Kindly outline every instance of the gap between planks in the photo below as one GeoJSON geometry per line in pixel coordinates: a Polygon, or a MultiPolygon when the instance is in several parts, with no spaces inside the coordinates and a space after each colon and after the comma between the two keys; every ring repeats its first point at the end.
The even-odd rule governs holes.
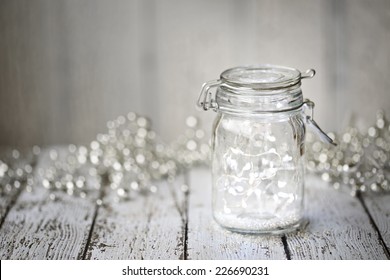
{"type": "MultiPolygon", "coordinates": [[[[81,252],[80,253],[78,259],[82,259],[85,260],[87,255],[87,251],[91,241],[92,235],[94,229],[95,223],[99,210],[101,206],[97,204],[95,210],[93,217],[91,226],[89,232],[85,247],[84,246],[84,250],[81,252]]],[[[108,182],[107,178],[104,177],[102,181],[101,188],[99,193],[99,197],[98,199],[102,202],[104,199],[106,195],[106,187],[108,183],[108,182]]]]}

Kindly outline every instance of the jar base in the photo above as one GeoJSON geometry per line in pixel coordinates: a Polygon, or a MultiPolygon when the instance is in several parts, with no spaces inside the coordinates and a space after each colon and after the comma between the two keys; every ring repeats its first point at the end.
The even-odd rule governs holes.
{"type": "Polygon", "coordinates": [[[226,226],[221,224],[216,220],[215,220],[217,224],[223,228],[232,232],[243,234],[260,235],[280,235],[294,232],[300,229],[309,223],[306,220],[302,219],[294,223],[287,226],[288,227],[269,229],[243,229],[226,226]]]}

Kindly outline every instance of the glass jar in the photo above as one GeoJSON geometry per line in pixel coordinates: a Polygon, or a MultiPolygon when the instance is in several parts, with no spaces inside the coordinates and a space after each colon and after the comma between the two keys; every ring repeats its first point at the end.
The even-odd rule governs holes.
{"type": "Polygon", "coordinates": [[[267,233],[276,234],[283,233],[299,228],[303,215],[304,183],[304,156],[305,124],[314,128],[325,141],[333,142],[318,126],[312,117],[313,102],[303,99],[301,88],[301,79],[312,78],[316,72],[311,69],[304,73],[292,68],[270,65],[257,65],[259,66],[239,67],[226,70],[221,75],[219,80],[209,82],[204,84],[197,104],[205,110],[213,109],[218,113],[213,126],[212,143],[212,203],[214,220],[223,227],[233,231],[248,233],[267,233]],[[311,114],[305,114],[308,109],[311,114]]]}

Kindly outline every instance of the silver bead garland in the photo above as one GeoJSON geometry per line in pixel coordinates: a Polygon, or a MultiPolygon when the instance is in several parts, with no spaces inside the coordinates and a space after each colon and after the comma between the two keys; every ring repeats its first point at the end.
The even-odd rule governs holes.
{"type": "MultiPolygon", "coordinates": [[[[191,116],[186,119],[186,129],[184,134],[179,136],[177,140],[167,145],[161,141],[155,131],[153,131],[151,122],[146,118],[131,112],[125,116],[119,116],[116,120],[107,122],[108,131],[104,134],[98,134],[95,140],[90,143],[89,147],[83,146],[69,145],[67,150],[59,149],[51,149],[46,157],[49,162],[48,167],[37,167],[37,185],[32,179],[29,189],[33,186],[42,186],[50,191],[49,198],[55,200],[57,192],[64,192],[70,195],[85,198],[89,193],[99,191],[104,187],[105,197],[112,198],[116,201],[131,199],[141,194],[158,192],[158,188],[155,183],[163,179],[172,182],[178,174],[196,165],[207,163],[209,155],[209,144],[205,132],[201,129],[198,121],[195,117],[191,116]]],[[[12,188],[8,181],[21,181],[22,178],[17,177],[12,169],[8,170],[8,164],[0,162],[0,184],[2,192],[12,188]]],[[[95,202],[99,204],[103,203],[100,198],[95,202]]],[[[13,162],[18,158],[15,158],[9,162],[13,162]]],[[[187,188],[182,188],[184,192],[187,188]]]]}
{"type": "Polygon", "coordinates": [[[16,149],[5,151],[1,154],[0,167],[0,195],[4,195],[11,192],[17,191],[21,189],[25,186],[27,191],[31,191],[35,183],[35,179],[33,173],[33,165],[35,161],[35,156],[40,153],[40,149],[38,146],[34,146],[31,152],[22,153],[16,149]]]}
{"type": "MultiPolygon", "coordinates": [[[[191,116],[186,119],[186,131],[170,144],[164,144],[152,128],[151,121],[132,112],[125,116],[121,116],[107,123],[108,132],[99,135],[87,146],[69,145],[67,149],[51,149],[47,155],[50,164],[46,167],[37,167],[35,173],[33,166],[41,149],[35,145],[31,151],[23,154],[14,149],[0,160],[0,196],[26,186],[26,191],[32,191],[33,187],[43,187],[49,190],[49,198],[55,200],[57,192],[65,193],[83,198],[87,198],[91,192],[104,192],[106,197],[116,201],[132,199],[141,194],[158,192],[157,182],[163,179],[173,182],[177,175],[197,165],[207,165],[209,160],[209,142],[196,117],[191,116]]],[[[335,147],[323,143],[315,139],[314,135],[308,133],[306,148],[307,169],[320,175],[323,180],[329,182],[337,189],[342,186],[349,186],[352,195],[364,191],[381,192],[390,192],[389,178],[390,160],[390,126],[383,112],[379,112],[374,126],[370,127],[366,133],[360,133],[355,127],[349,127],[342,135],[329,134],[339,145],[335,147]]],[[[100,205],[104,202],[99,198],[95,202],[100,205]]],[[[181,190],[187,191],[188,187],[181,190]]]]}
{"type": "Polygon", "coordinates": [[[356,195],[359,192],[386,192],[390,191],[389,177],[390,165],[390,125],[385,116],[383,111],[378,111],[375,124],[369,127],[366,133],[360,133],[356,127],[348,127],[344,133],[340,135],[330,134],[328,135],[335,140],[338,146],[334,147],[315,140],[312,135],[308,135],[306,144],[307,150],[306,158],[307,162],[307,168],[321,176],[322,180],[329,182],[337,189],[342,186],[348,186],[352,195],[356,195]]]}

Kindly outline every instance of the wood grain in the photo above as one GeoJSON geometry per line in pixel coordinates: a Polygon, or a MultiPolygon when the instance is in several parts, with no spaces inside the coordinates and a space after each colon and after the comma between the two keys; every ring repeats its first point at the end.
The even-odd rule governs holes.
{"type": "Polygon", "coordinates": [[[297,233],[287,235],[287,242],[290,253],[291,259],[387,259],[384,249],[380,243],[378,233],[373,227],[370,222],[369,217],[358,199],[344,192],[336,191],[324,182],[317,178],[309,176],[306,183],[306,218],[309,222],[307,226],[297,233]]]}
{"type": "Polygon", "coordinates": [[[205,169],[195,169],[189,173],[189,178],[190,190],[188,212],[188,259],[287,259],[282,241],[279,236],[266,236],[246,235],[233,233],[223,229],[216,224],[212,218],[211,205],[211,175],[209,170],[205,169]]]}
{"type": "Polygon", "coordinates": [[[134,199],[126,202],[114,203],[108,206],[101,207],[99,210],[86,256],[87,259],[180,259],[184,258],[185,230],[185,220],[183,210],[183,197],[180,193],[180,188],[183,183],[184,176],[180,176],[173,183],[163,182],[157,184],[158,191],[156,194],[140,195],[134,199]]]}
{"type": "Polygon", "coordinates": [[[390,250],[390,194],[365,194],[361,196],[364,202],[364,203],[380,233],[382,239],[389,252],[390,250]]]}
{"type": "MultiPolygon", "coordinates": [[[[24,191],[19,197],[7,216],[0,230],[0,259],[74,259],[82,257],[87,240],[94,215],[95,207],[95,202],[99,193],[89,193],[90,199],[84,199],[73,197],[61,192],[56,193],[56,201],[49,199],[49,191],[41,186],[35,186],[31,192],[24,191]]],[[[38,168],[47,167],[49,163],[48,158],[48,153],[46,150],[38,162],[38,168]]]]}

